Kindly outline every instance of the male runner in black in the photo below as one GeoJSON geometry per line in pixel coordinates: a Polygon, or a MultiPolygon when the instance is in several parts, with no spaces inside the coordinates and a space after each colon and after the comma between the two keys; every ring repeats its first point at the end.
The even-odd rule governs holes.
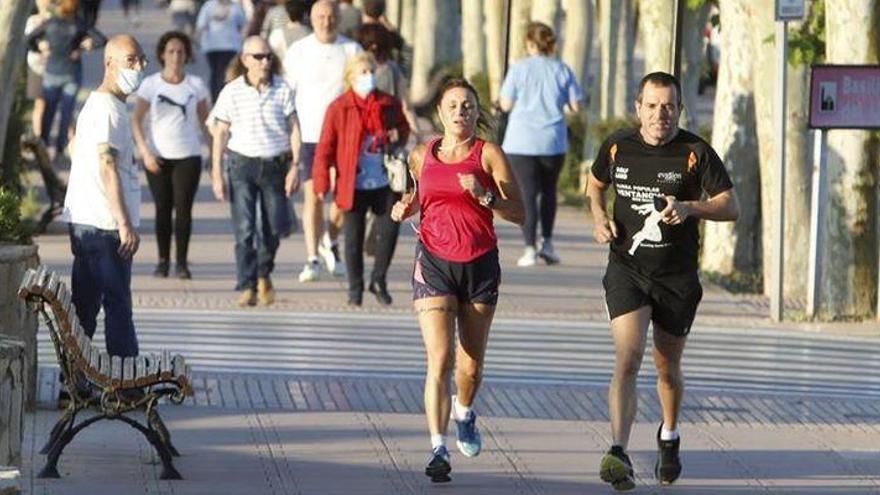
{"type": "Polygon", "coordinates": [[[601,461],[600,477],[618,490],[629,490],[635,487],[633,469],[626,450],[637,408],[636,380],[644,353],[649,323],[653,323],[653,354],[658,377],[657,386],[663,417],[657,435],[659,453],[654,474],[663,485],[673,483],[680,475],[678,416],[684,388],[680,359],[703,291],[698,278],[699,220],[734,221],[740,213],[732,183],[719,157],[705,141],[677,126],[682,107],[680,83],[671,75],[657,71],[642,78],[635,106],[641,127],[616,132],[604,142],[593,165],[587,192],[594,221],[594,236],[597,243],[610,243],[609,261],[603,282],[615,349],[615,366],[608,397],[613,444],[601,461]],[[615,190],[613,219],[606,215],[606,191],[612,184],[615,190]]]}

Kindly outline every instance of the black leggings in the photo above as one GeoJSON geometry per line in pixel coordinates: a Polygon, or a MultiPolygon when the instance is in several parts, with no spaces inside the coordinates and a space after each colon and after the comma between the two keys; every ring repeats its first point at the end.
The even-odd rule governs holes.
{"type": "Polygon", "coordinates": [[[173,230],[175,235],[176,259],[177,264],[187,264],[188,245],[191,233],[193,200],[200,180],[202,160],[199,155],[182,159],[160,159],[160,174],[154,174],[148,171],[146,175],[156,206],[156,214],[155,227],[160,261],[168,261],[170,257],[170,245],[172,230],[172,208],[174,212],[173,230]]]}
{"type": "Polygon", "coordinates": [[[210,89],[212,98],[212,102],[216,102],[218,96],[225,84],[226,69],[237,54],[235,51],[211,51],[206,53],[206,57],[209,65],[210,73],[210,89]]]}
{"type": "Polygon", "coordinates": [[[356,190],[352,210],[344,212],[344,252],[349,284],[349,294],[356,296],[362,294],[364,289],[364,243],[366,224],[366,215],[368,210],[373,211],[376,233],[376,244],[375,261],[371,277],[371,282],[384,283],[395,250],[400,224],[392,220],[390,215],[393,204],[400,199],[400,195],[392,192],[389,187],[373,190],[356,190]]]}
{"type": "Polygon", "coordinates": [[[565,154],[540,156],[520,155],[510,154],[508,158],[522,193],[526,216],[522,229],[526,246],[535,246],[539,203],[540,200],[540,215],[542,238],[552,238],[557,206],[557,186],[558,178],[564,163],[565,154]]]}

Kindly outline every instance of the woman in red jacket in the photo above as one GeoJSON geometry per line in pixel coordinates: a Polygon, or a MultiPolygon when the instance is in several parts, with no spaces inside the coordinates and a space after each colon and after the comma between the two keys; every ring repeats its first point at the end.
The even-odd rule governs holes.
{"type": "Polygon", "coordinates": [[[322,197],[331,189],[330,168],[335,167],[335,202],[344,213],[344,254],[348,272],[348,305],[361,306],[364,287],[363,260],[366,214],[369,209],[375,217],[377,232],[375,262],[368,289],[382,305],[390,305],[393,301],[387,290],[386,276],[397,241],[399,224],[390,219],[391,208],[401,196],[391,191],[384,164],[384,156],[392,148],[403,145],[407,139],[409,131],[399,100],[375,88],[375,61],[369,53],[361,53],[349,58],[344,73],[345,92],[329,106],[325,116],[313,168],[313,184],[316,194],[322,197]]]}

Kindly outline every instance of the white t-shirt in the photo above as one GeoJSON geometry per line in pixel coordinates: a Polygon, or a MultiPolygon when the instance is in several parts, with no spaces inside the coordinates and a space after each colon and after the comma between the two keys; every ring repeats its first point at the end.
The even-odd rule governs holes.
{"type": "Polygon", "coordinates": [[[98,149],[100,144],[108,144],[117,151],[117,168],[125,205],[133,227],[139,226],[141,191],[137,168],[133,156],[133,138],[129,114],[125,103],[109,93],[93,91],[88,97],[77,118],[75,138],[69,179],[62,218],[66,222],[93,226],[105,230],[119,230],[111,211],[108,197],[100,176],[98,149]]]}
{"type": "Polygon", "coordinates": [[[339,34],[334,43],[320,43],[314,33],[290,45],[284,59],[283,65],[288,83],[295,94],[295,101],[302,132],[302,140],[306,143],[315,143],[319,141],[324,115],[329,104],[342,93],[344,68],[348,58],[363,50],[359,44],[339,34]]]}
{"type": "Polygon", "coordinates": [[[201,48],[203,52],[222,51],[229,51],[238,52],[242,44],[242,31],[247,21],[244,10],[238,3],[230,2],[224,3],[217,0],[208,0],[202,7],[197,17],[196,26],[197,31],[201,33],[201,48]]]}
{"type": "Polygon", "coordinates": [[[149,139],[151,148],[160,158],[179,159],[201,155],[201,133],[197,107],[200,101],[210,101],[209,93],[201,78],[187,74],[179,84],[172,84],[164,80],[159,72],[146,78],[137,90],[137,96],[149,104],[149,139]]]}

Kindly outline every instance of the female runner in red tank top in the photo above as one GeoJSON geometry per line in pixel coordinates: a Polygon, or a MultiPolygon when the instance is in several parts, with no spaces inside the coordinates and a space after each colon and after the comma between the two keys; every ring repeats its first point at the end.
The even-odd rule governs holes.
{"type": "Polygon", "coordinates": [[[494,215],[517,224],[524,222],[524,210],[517,184],[501,147],[475,137],[481,110],[476,92],[465,80],[457,79],[446,84],[441,91],[437,110],[444,129],[443,137],[415,147],[410,158],[410,168],[417,185],[416,191],[405,195],[392,209],[392,219],[399,222],[420,210],[419,239],[413,276],[414,301],[427,355],[427,370],[424,399],[428,426],[431,434],[432,452],[424,472],[435,482],[450,481],[450,464],[445,439],[449,418],[455,420],[458,449],[467,457],[479,455],[482,441],[476,427],[476,415],[471,408],[481,381],[484,356],[497,300],[501,273],[498,258],[497,239],[493,224],[494,215]],[[455,351],[455,379],[457,395],[450,395],[449,384],[455,351]],[[458,326],[458,344],[453,348],[456,322],[458,326]]]}

